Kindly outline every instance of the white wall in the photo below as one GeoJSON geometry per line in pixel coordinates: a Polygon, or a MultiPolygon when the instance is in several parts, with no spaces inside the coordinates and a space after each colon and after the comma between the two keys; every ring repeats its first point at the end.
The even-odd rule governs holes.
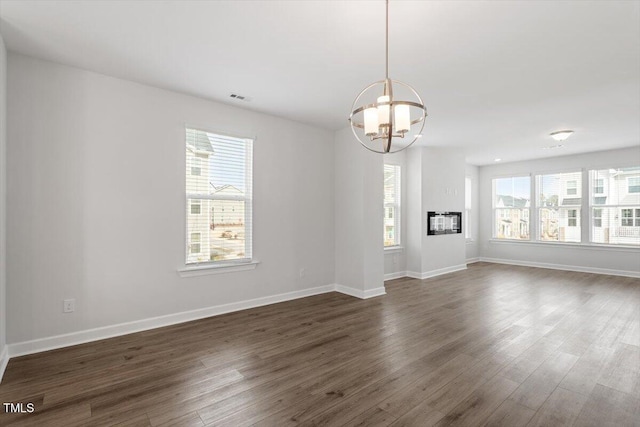
{"type": "Polygon", "coordinates": [[[465,168],[466,177],[471,178],[471,210],[469,220],[470,238],[466,240],[466,260],[476,260],[479,256],[479,243],[478,245],[479,236],[479,167],[473,165],[467,164],[465,168]]]}
{"type": "Polygon", "coordinates": [[[0,381],[7,361],[6,344],[6,268],[6,176],[6,134],[7,130],[6,111],[7,55],[6,49],[1,34],[0,36],[0,381]]]}
{"type": "Polygon", "coordinates": [[[384,292],[383,215],[383,156],[369,151],[360,145],[353,135],[350,129],[346,128],[335,133],[335,252],[335,273],[336,283],[343,287],[343,291],[362,298],[378,295],[384,292]]]}
{"type": "Polygon", "coordinates": [[[270,116],[10,53],[8,67],[8,249],[8,343],[15,343],[120,323],[333,284],[334,280],[334,133],[270,116]],[[185,200],[184,195],[184,123],[224,132],[255,135],[254,152],[254,257],[261,262],[255,270],[188,278],[179,278],[177,271],[184,259],[185,200]],[[77,298],[75,313],[62,314],[62,299],[77,298]]]}
{"type": "Polygon", "coordinates": [[[408,197],[408,235],[407,271],[410,276],[423,278],[465,268],[466,262],[464,234],[456,234],[427,236],[427,211],[445,211],[464,212],[464,194],[465,160],[460,150],[455,149],[412,147],[407,151],[407,166],[409,179],[407,191],[408,197]]]}
{"type": "MultiPolygon", "coordinates": [[[[586,169],[634,166],[640,165],[640,147],[632,148],[520,162],[497,164],[480,168],[480,250],[481,258],[489,260],[499,260],[524,264],[566,268],[587,271],[629,274],[640,274],[640,249],[606,248],[583,245],[566,245],[546,243],[491,241],[493,220],[492,203],[492,179],[499,176],[548,173],[586,169]]],[[[588,226],[586,220],[582,224],[583,228],[588,226]]]]}
{"type": "Polygon", "coordinates": [[[400,202],[401,206],[400,227],[400,248],[394,248],[389,250],[385,250],[384,255],[384,267],[385,279],[397,278],[405,276],[406,268],[407,217],[407,172],[406,161],[407,149],[396,153],[385,154],[382,161],[386,164],[400,165],[401,171],[401,187],[400,202]]]}

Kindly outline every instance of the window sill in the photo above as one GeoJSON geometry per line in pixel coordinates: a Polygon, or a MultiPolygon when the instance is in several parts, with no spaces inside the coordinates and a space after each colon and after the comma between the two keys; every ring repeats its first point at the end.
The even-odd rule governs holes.
{"type": "Polygon", "coordinates": [[[640,247],[625,245],[612,245],[588,243],[557,242],[547,242],[526,240],[506,239],[489,239],[489,242],[493,244],[507,244],[530,245],[548,247],[552,246],[584,249],[591,250],[607,250],[627,252],[632,252],[640,250],[640,247]]]}
{"type": "Polygon", "coordinates": [[[215,264],[203,264],[195,266],[190,266],[179,269],[178,273],[182,278],[190,277],[194,277],[207,275],[228,273],[233,272],[251,270],[255,269],[260,262],[256,260],[246,261],[248,262],[237,263],[215,264]]]}
{"type": "Polygon", "coordinates": [[[384,249],[384,253],[395,253],[402,252],[404,251],[404,247],[400,246],[391,246],[389,247],[385,247],[384,249]]]}

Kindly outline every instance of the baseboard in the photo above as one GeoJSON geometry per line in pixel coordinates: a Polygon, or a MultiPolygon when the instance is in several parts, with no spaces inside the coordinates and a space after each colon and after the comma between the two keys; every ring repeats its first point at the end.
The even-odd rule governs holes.
{"type": "MultiPolygon", "coordinates": [[[[51,350],[84,343],[177,324],[223,314],[311,296],[336,291],[336,285],[328,285],[248,300],[162,316],[108,326],[12,344],[6,346],[3,354],[9,357],[14,357],[51,350]]],[[[0,368],[7,363],[2,359],[3,363],[0,368]]]]}
{"type": "Polygon", "coordinates": [[[417,272],[407,271],[406,274],[409,277],[421,280],[454,272],[464,270],[467,268],[467,264],[462,264],[443,268],[429,271],[420,273],[421,272],[417,272]]]}
{"type": "Polygon", "coordinates": [[[397,272],[389,273],[384,275],[384,281],[386,281],[400,278],[408,276],[406,271],[399,271],[401,272],[397,272]]]}
{"type": "Polygon", "coordinates": [[[367,290],[362,290],[338,284],[336,284],[334,289],[338,292],[358,298],[363,299],[373,298],[379,296],[386,294],[385,286],[367,290]]]}
{"type": "Polygon", "coordinates": [[[2,381],[2,379],[8,363],[9,359],[8,347],[9,346],[5,345],[0,352],[0,384],[2,381]]]}
{"type": "Polygon", "coordinates": [[[467,265],[481,261],[479,257],[473,257],[475,258],[470,258],[466,260],[466,263],[467,265]]]}
{"type": "Polygon", "coordinates": [[[627,277],[640,278],[640,272],[636,271],[615,270],[602,268],[569,265],[546,263],[536,262],[504,259],[480,257],[480,261],[485,262],[521,266],[543,268],[549,269],[570,271],[600,274],[620,276],[627,277]]]}

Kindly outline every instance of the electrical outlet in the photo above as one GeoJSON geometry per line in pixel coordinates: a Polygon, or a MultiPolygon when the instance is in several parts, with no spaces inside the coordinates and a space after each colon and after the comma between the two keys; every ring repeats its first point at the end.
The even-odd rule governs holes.
{"type": "Polygon", "coordinates": [[[63,301],[63,312],[66,313],[70,313],[75,311],[75,299],[66,299],[64,300],[63,301]]]}

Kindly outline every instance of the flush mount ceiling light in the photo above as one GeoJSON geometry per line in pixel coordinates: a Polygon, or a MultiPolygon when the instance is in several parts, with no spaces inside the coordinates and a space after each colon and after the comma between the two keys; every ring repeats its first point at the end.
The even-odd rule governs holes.
{"type": "Polygon", "coordinates": [[[410,86],[400,81],[389,78],[389,0],[386,0],[386,43],[385,58],[386,64],[385,79],[373,83],[360,92],[353,103],[349,119],[354,135],[363,146],[376,153],[391,153],[400,151],[410,146],[421,136],[427,114],[423,101],[415,90],[410,86]]]}
{"type": "Polygon", "coordinates": [[[559,141],[563,141],[565,140],[575,132],[571,130],[560,130],[562,131],[557,131],[550,134],[550,135],[554,140],[559,141]]]}

